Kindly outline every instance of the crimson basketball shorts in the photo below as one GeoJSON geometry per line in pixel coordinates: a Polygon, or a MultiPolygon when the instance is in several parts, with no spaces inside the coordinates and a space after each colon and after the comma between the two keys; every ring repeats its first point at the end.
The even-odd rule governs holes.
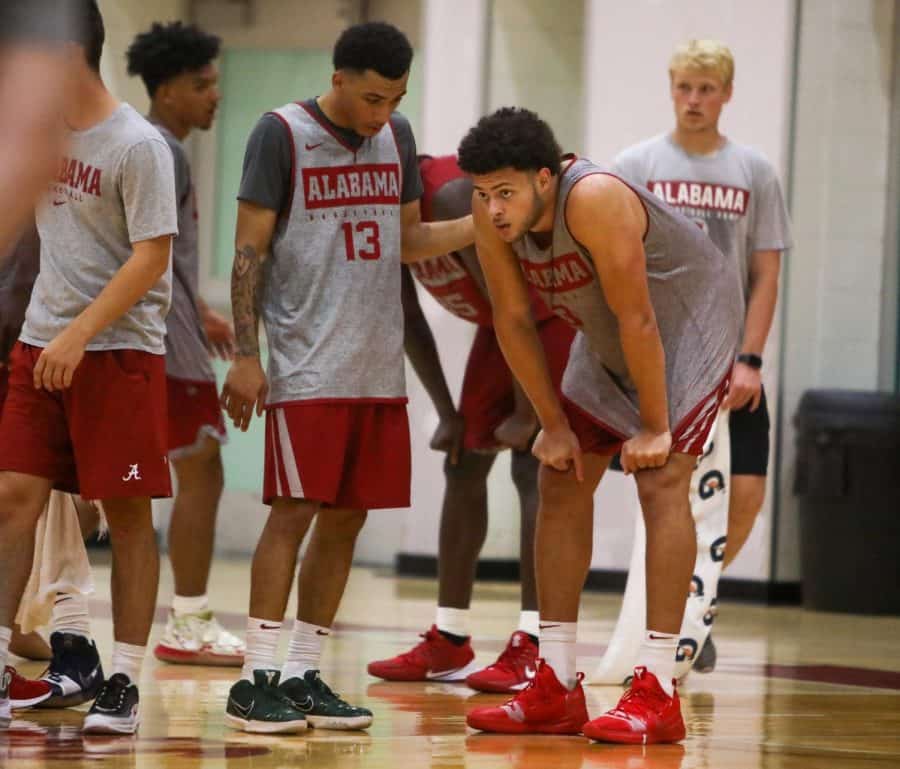
{"type": "Polygon", "coordinates": [[[210,436],[221,444],[227,443],[227,434],[216,383],[208,381],[196,381],[167,377],[166,381],[168,402],[168,446],[170,458],[175,459],[191,455],[201,447],[206,436],[210,436]]]}
{"type": "MultiPolygon", "coordinates": [[[[512,374],[503,355],[493,327],[479,326],[468,358],[463,382],[459,409],[465,423],[464,449],[478,451],[494,451],[501,448],[494,437],[494,431],[514,412],[515,400],[512,374]]],[[[575,330],[558,316],[551,316],[537,325],[537,330],[543,344],[549,370],[555,388],[559,391],[575,330]]]]}
{"type": "Polygon", "coordinates": [[[0,419],[0,469],[49,478],[56,488],[92,500],[138,497],[171,497],[171,488],[167,452],[165,357],[135,350],[87,351],[75,372],[70,388],[52,393],[33,387],[33,369],[43,349],[18,342],[10,355],[8,395],[0,419]]]}
{"type": "Polygon", "coordinates": [[[411,461],[409,425],[405,399],[401,401],[371,402],[363,401],[299,402],[269,407],[266,412],[265,461],[263,500],[267,504],[280,497],[317,501],[333,507],[364,510],[408,507],[410,503],[411,461]]]}
{"type": "MultiPolygon", "coordinates": [[[[672,432],[672,452],[698,456],[702,454],[704,445],[715,422],[721,405],[727,393],[730,376],[730,370],[717,387],[703,398],[679,423],[672,432]]],[[[577,437],[583,452],[612,456],[619,452],[626,438],[586,411],[564,397],[563,406],[571,428],[577,437]]]]}

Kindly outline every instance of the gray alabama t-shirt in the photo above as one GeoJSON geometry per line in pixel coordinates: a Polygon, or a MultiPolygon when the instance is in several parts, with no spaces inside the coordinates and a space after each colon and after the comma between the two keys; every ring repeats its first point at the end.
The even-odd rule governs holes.
{"type": "MultiPolygon", "coordinates": [[[[122,103],[107,120],[84,131],[73,132],[58,175],[38,209],[37,221],[41,242],[40,269],[20,338],[24,343],[45,347],[98,296],[132,254],[133,243],[178,233],[174,175],[172,153],[160,133],[131,106],[122,103]]],[[[164,355],[165,319],[171,299],[171,262],[165,273],[145,295],[120,318],[91,340],[86,350],[133,349],[164,355]]]]}
{"type": "Polygon", "coordinates": [[[708,155],[690,155],[668,135],[660,135],[626,149],[617,156],[614,162],[615,171],[629,181],[650,190],[701,227],[724,254],[736,260],[745,298],[748,296],[750,259],[754,252],[765,250],[787,250],[792,244],[789,219],[778,178],[772,165],[756,150],[729,140],[717,151],[708,155]]]}

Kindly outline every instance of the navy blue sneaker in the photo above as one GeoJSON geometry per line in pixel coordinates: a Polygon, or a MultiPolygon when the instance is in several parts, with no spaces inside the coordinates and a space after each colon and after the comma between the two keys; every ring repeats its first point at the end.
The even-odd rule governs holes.
{"type": "Polygon", "coordinates": [[[50,639],[53,656],[48,669],[42,677],[53,689],[52,695],[37,706],[43,708],[61,708],[74,707],[96,698],[104,682],[103,672],[98,651],[93,641],[77,634],[53,632],[50,639]]]}

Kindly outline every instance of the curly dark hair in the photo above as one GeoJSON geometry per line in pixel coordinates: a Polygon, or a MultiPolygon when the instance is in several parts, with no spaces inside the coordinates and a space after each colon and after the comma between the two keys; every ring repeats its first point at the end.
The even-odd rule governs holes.
{"type": "Polygon", "coordinates": [[[219,55],[221,39],[215,35],[209,34],[194,25],[184,25],[180,20],[168,24],[154,23],[149,31],[137,35],[126,53],[128,74],[141,76],[151,98],[163,83],[183,73],[202,69],[219,55]]]}
{"type": "Polygon", "coordinates": [[[413,56],[413,51],[408,39],[400,30],[390,24],[382,22],[368,22],[349,27],[343,31],[335,45],[333,53],[333,63],[335,70],[350,69],[361,73],[367,70],[372,70],[383,77],[396,81],[409,71],[413,56]]]}
{"type": "Polygon", "coordinates": [[[458,147],[458,164],[464,172],[475,175],[490,173],[506,167],[521,171],[536,171],[547,167],[554,176],[558,173],[562,152],[549,125],[535,113],[527,109],[515,107],[504,107],[480,119],[478,123],[468,131],[458,147]]]}

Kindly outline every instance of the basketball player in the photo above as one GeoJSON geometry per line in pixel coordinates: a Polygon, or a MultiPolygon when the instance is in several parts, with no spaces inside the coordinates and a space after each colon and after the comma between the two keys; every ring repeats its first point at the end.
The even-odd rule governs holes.
{"type": "MultiPolygon", "coordinates": [[[[781,253],[792,246],[789,220],[775,168],[758,152],[721,134],[718,125],[723,108],[731,99],[735,64],[730,50],[719,41],[693,40],[677,48],[669,64],[670,87],[676,122],[674,130],[625,149],[615,160],[614,169],[631,182],[650,189],[701,227],[726,257],[737,263],[746,307],[743,332],[726,406],[730,409],[731,483],[725,566],[733,561],[746,541],[764,501],[769,452],[769,413],[761,379],[762,357],[776,307],[781,253]]],[[[715,666],[716,652],[710,635],[691,669],[708,673],[715,666]]]]}
{"type": "Polygon", "coordinates": [[[112,676],[104,683],[83,724],[86,732],[134,733],[139,723],[138,679],[154,611],[158,578],[158,560],[149,498],[171,493],[165,444],[164,319],[170,299],[170,252],[177,225],[172,156],[160,133],[130,107],[116,101],[100,80],[99,63],[105,34],[101,15],[94,0],[75,3],[86,33],[72,40],[81,55],[70,60],[72,100],[62,115],[69,130],[69,150],[39,210],[37,220],[41,238],[41,266],[19,341],[11,356],[9,390],[0,428],[0,664],[6,663],[10,626],[31,567],[35,526],[53,487],[102,501],[109,525],[113,557],[112,585],[114,637],[112,676]]]}
{"type": "MultiPolygon", "coordinates": [[[[57,593],[49,610],[50,648],[36,631],[22,635],[14,623],[9,652],[29,659],[50,659],[50,665],[40,680],[27,680],[8,665],[6,669],[11,676],[9,699],[12,709],[31,707],[72,707],[94,699],[103,683],[103,673],[97,648],[91,636],[87,596],[78,588],[65,593],[57,593]]],[[[7,259],[0,262],[0,362],[0,415],[8,392],[9,356],[20,334],[40,264],[40,242],[35,223],[32,221],[7,259]]],[[[85,587],[84,574],[77,566],[80,562],[89,573],[86,552],[81,562],[73,552],[61,554],[57,548],[67,548],[73,543],[63,535],[72,529],[44,526],[40,550],[36,546],[29,581],[35,578],[35,566],[49,551],[57,560],[55,565],[43,565],[37,576],[36,591],[29,596],[27,588],[18,608],[18,616],[23,612],[43,614],[46,610],[47,586],[85,587]],[[37,605],[27,605],[30,597],[37,605]]],[[[45,514],[61,516],[77,510],[79,527],[84,537],[95,530],[98,519],[94,507],[73,496],[74,507],[62,502],[54,511],[51,499],[45,514]]]]}
{"type": "MultiPolygon", "coordinates": [[[[538,615],[534,576],[534,526],[537,509],[537,461],[528,450],[538,423],[529,402],[511,376],[493,331],[489,298],[474,247],[404,267],[405,350],[441,418],[431,446],[448,454],[444,467],[446,480],[439,545],[439,601],[434,625],[423,635],[423,641],[411,650],[391,659],[369,663],[368,673],[389,680],[465,681],[473,689],[491,692],[513,692],[525,687],[533,674],[538,654],[538,615]],[[512,448],[511,475],[519,496],[521,513],[520,568],[522,590],[520,622],[497,661],[481,671],[474,665],[468,618],[477,561],[487,533],[487,478],[499,449],[512,448]],[[454,316],[479,325],[466,366],[459,411],[453,405],[430,329],[421,308],[409,271],[454,316]]],[[[434,157],[420,157],[419,165],[424,185],[422,214],[425,221],[453,219],[471,213],[472,185],[452,156],[434,157]]],[[[533,309],[555,384],[559,385],[573,334],[568,324],[554,316],[536,296],[533,309]]]]}
{"type": "Polygon", "coordinates": [[[231,688],[225,720],[233,727],[253,731],[294,731],[311,726],[344,729],[366,728],[372,720],[371,711],[349,705],[330,690],[319,675],[321,644],[329,634],[350,570],[354,545],[369,509],[408,507],[410,487],[409,433],[405,405],[400,259],[411,261],[462,249],[473,241],[472,217],[440,223],[420,222],[421,185],[413,136],[408,122],[394,111],[405,93],[413,51],[403,33],[388,24],[366,23],[345,29],[334,48],[331,88],[320,97],[282,107],[261,118],[248,140],[239,200],[232,296],[238,351],[223,388],[222,402],[236,426],[245,431],[253,413],[266,411],[265,503],[273,505],[254,557],[246,652],[242,679],[231,688]],[[282,674],[275,670],[275,654],[301,541],[315,518],[315,526],[299,572],[297,617],[282,674]],[[268,377],[260,365],[257,326],[261,315],[269,341],[268,377]]]}
{"type": "Polygon", "coordinates": [[[175,471],[177,487],[169,530],[169,554],[176,588],[164,636],[154,653],[162,661],[190,664],[240,665],[243,661],[243,642],[220,626],[208,607],[207,588],[213,551],[217,510],[224,483],[220,446],[227,438],[209,351],[231,358],[234,339],[230,324],[198,297],[199,261],[197,246],[197,208],[189,161],[182,143],[194,129],[209,130],[219,102],[217,59],[221,40],[195,27],[176,22],[155,25],[135,38],[127,53],[129,74],[141,76],[151,100],[149,120],[157,127],[173,152],[175,170],[179,236],[173,246],[172,304],[167,320],[166,355],[168,406],[169,459],[175,471]]]}
{"type": "Polygon", "coordinates": [[[0,145],[0,254],[6,254],[16,241],[32,213],[37,200],[56,170],[64,144],[64,132],[58,121],[59,111],[71,94],[67,81],[69,55],[63,44],[75,33],[74,25],[80,21],[70,0],[4,0],[0,6],[0,145]]]}
{"type": "Polygon", "coordinates": [[[689,502],[689,479],[727,388],[742,315],[737,270],[695,226],[643,188],[631,187],[586,159],[562,158],[549,126],[527,109],[505,108],[481,120],[462,141],[459,151],[460,168],[473,176],[476,241],[494,307],[494,326],[511,369],[532,401],[542,427],[532,450],[542,462],[536,552],[542,663],[532,685],[502,707],[476,709],[468,715],[469,726],[486,731],[578,734],[610,742],[673,742],[684,738],[685,729],[673,678],[676,646],[696,554],[696,540],[689,502]],[[589,723],[574,653],[580,593],[592,558],[593,493],[614,454],[621,449],[622,470],[635,475],[647,529],[647,630],[632,685],[614,710],[589,723]],[[578,329],[563,381],[563,403],[557,396],[534,328],[526,282],[534,285],[550,308],[578,329]]]}

